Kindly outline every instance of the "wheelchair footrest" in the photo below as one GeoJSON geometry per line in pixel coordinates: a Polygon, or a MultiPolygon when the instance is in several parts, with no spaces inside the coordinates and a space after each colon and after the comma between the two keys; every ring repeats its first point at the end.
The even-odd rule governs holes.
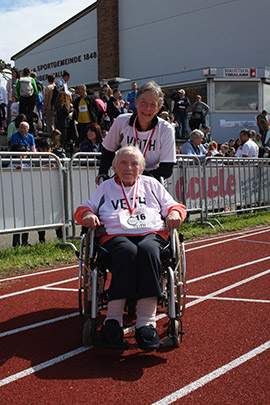
{"type": "Polygon", "coordinates": [[[179,337],[177,336],[168,336],[160,342],[160,348],[173,347],[178,347],[179,345],[179,337]]]}

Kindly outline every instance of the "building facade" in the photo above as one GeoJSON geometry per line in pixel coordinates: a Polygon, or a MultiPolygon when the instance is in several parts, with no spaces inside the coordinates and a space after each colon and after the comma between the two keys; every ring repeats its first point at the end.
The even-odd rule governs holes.
{"type": "Polygon", "coordinates": [[[71,73],[70,87],[85,83],[94,89],[98,88],[100,83],[107,81],[113,86],[118,86],[124,97],[131,87],[131,82],[136,80],[139,85],[148,80],[155,80],[164,89],[168,102],[172,93],[182,87],[193,104],[196,94],[200,94],[205,102],[210,106],[208,120],[214,139],[220,142],[237,137],[240,128],[245,127],[256,129],[256,115],[263,109],[270,111],[270,67],[264,28],[270,19],[270,0],[203,0],[169,0],[165,2],[161,0],[98,0],[98,1],[12,57],[19,70],[27,66],[36,71],[40,80],[45,81],[48,74],[53,73],[59,77],[64,69],[71,73]]]}

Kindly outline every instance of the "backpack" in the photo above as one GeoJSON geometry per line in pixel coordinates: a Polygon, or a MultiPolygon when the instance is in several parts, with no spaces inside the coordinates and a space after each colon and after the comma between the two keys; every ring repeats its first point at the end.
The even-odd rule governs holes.
{"type": "Polygon", "coordinates": [[[33,85],[32,84],[32,80],[34,80],[30,77],[24,77],[20,78],[20,96],[25,97],[30,97],[33,95],[34,91],[33,85]]]}
{"type": "Polygon", "coordinates": [[[51,108],[52,110],[55,103],[57,97],[59,93],[59,90],[58,92],[56,85],[53,89],[53,91],[51,101],[51,108]]]}

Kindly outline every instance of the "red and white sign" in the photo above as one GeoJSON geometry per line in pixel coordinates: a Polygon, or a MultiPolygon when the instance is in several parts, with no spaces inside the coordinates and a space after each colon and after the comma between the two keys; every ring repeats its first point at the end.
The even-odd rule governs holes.
{"type": "Polygon", "coordinates": [[[257,72],[256,68],[225,68],[224,67],[223,72],[224,77],[229,77],[233,78],[234,77],[253,78],[257,77],[257,72]]]}

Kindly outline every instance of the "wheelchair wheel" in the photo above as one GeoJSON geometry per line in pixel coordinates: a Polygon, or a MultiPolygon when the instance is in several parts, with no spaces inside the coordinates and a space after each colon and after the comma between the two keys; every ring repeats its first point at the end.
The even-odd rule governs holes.
{"type": "Polygon", "coordinates": [[[176,275],[175,283],[176,289],[176,296],[177,300],[176,305],[176,312],[180,320],[184,312],[185,307],[186,285],[186,272],[185,255],[183,237],[182,233],[179,236],[176,230],[173,234],[175,250],[174,255],[176,275]]]}
{"type": "Polygon", "coordinates": [[[91,233],[89,230],[86,235],[82,238],[81,244],[80,257],[80,263],[79,286],[79,311],[81,315],[85,316],[90,314],[90,301],[89,303],[90,292],[90,249],[91,233]]]}
{"type": "Polygon", "coordinates": [[[96,321],[93,319],[87,318],[84,323],[83,325],[82,334],[82,342],[84,346],[94,346],[96,334],[96,321]]]}

